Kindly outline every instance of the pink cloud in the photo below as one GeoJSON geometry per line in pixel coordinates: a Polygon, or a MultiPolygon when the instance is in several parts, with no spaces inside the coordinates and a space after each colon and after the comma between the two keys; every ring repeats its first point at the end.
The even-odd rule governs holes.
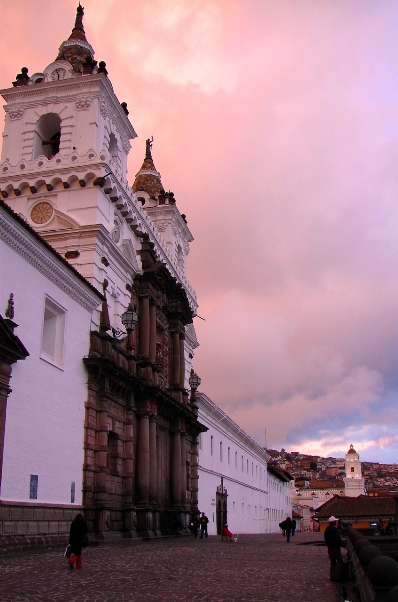
{"type": "MultiPolygon", "coordinates": [[[[142,3],[85,0],[85,28],[98,60],[105,60],[118,99],[128,102],[130,118],[139,136],[130,152],[129,177],[131,183],[143,160],[145,139],[154,134],[153,157],[166,189],[172,190],[195,238],[189,258],[189,279],[198,292],[199,314],[207,320],[195,320],[200,345],[194,358],[204,391],[253,436],[263,438],[257,424],[267,423],[271,438],[285,446],[329,449],[343,435],[362,438],[370,450],[372,439],[363,424],[379,430],[396,394],[398,333],[397,312],[398,143],[397,46],[398,7],[395,2],[356,2],[273,0],[152,0],[142,3]],[[331,416],[331,407],[347,422],[344,426],[331,416]],[[320,423],[325,427],[325,437],[319,435],[320,423]]],[[[71,32],[77,2],[71,0],[56,6],[48,0],[40,2],[40,11],[28,0],[2,6],[2,19],[7,25],[0,40],[0,86],[8,87],[24,64],[33,74],[55,59],[59,45],[71,32]],[[29,23],[29,36],[22,35],[29,23]]],[[[394,453],[394,437],[390,432],[385,437],[394,453]]]]}

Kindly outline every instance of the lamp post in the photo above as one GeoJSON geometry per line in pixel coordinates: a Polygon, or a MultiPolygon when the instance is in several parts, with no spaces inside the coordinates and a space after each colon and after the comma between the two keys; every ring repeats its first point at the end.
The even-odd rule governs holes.
{"type": "Polygon", "coordinates": [[[189,383],[191,390],[191,404],[195,406],[196,396],[196,391],[201,383],[201,380],[199,376],[195,373],[193,369],[191,369],[189,381],[189,383]]]}
{"type": "Polygon", "coordinates": [[[138,316],[133,307],[132,307],[130,303],[127,309],[122,315],[121,318],[122,323],[126,330],[127,334],[127,349],[130,350],[132,349],[132,341],[131,343],[132,334],[138,321],[138,316]]]}

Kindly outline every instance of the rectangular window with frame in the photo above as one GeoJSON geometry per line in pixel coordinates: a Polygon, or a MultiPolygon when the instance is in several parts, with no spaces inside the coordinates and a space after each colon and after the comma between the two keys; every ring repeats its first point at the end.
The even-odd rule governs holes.
{"type": "Polygon", "coordinates": [[[66,309],[46,295],[45,301],[42,332],[41,349],[40,357],[44,360],[60,368],[63,368],[64,356],[65,337],[66,315],[66,309]]]}

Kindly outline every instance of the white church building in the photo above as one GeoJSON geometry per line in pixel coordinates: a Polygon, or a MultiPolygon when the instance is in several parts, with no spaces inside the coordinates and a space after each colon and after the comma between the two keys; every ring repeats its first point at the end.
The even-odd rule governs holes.
{"type": "Polygon", "coordinates": [[[193,237],[171,191],[166,192],[152,158],[152,139],[146,139],[144,160],[132,184],[127,181],[127,157],[135,134],[126,104],[118,101],[103,61],[97,62],[83,27],[83,7],[79,4],[71,35],[61,45],[54,61],[32,75],[23,67],[11,86],[0,91],[6,103],[0,171],[0,541],[19,537],[54,538],[67,534],[70,518],[79,511],[84,512],[91,533],[98,539],[157,535],[172,533],[178,520],[188,527],[191,517],[202,509],[211,517],[210,532],[217,533],[217,507],[220,525],[226,516],[236,532],[257,533],[275,531],[280,520],[291,514],[290,478],[267,470],[268,455],[204,395],[194,395],[198,383],[193,368],[196,339],[193,321],[198,307],[196,294],[187,277],[187,261],[193,237]]]}

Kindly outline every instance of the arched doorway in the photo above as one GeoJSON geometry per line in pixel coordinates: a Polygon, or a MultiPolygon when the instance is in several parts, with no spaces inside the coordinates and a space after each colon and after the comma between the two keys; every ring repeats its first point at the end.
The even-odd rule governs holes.
{"type": "Polygon", "coordinates": [[[222,485],[217,487],[216,498],[216,514],[217,534],[221,536],[222,527],[228,522],[227,515],[227,491],[222,485]]]}

